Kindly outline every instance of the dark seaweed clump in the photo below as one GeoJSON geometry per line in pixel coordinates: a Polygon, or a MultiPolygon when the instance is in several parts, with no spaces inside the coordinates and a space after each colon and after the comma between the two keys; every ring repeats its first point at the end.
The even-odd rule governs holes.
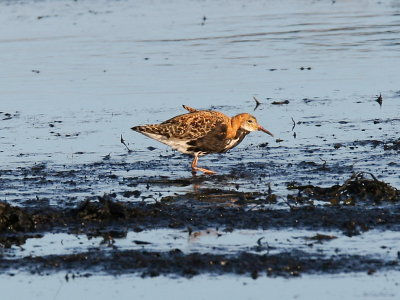
{"type": "Polygon", "coordinates": [[[21,208],[12,206],[8,203],[0,202],[0,233],[25,232],[30,231],[34,229],[34,222],[31,216],[22,209],[21,208]]]}
{"type": "Polygon", "coordinates": [[[398,202],[400,199],[400,191],[386,183],[377,179],[374,175],[369,174],[371,178],[367,178],[365,173],[355,173],[341,185],[336,185],[326,188],[310,185],[303,185],[289,184],[287,189],[295,189],[299,190],[299,195],[288,197],[292,200],[299,200],[302,202],[306,200],[318,200],[327,201],[334,205],[344,204],[347,205],[354,205],[361,202],[368,203],[379,204],[385,201],[390,202],[398,202]]]}
{"type": "Polygon", "coordinates": [[[21,245],[25,243],[27,238],[34,236],[26,232],[34,231],[34,221],[31,215],[27,213],[22,209],[17,207],[14,207],[4,202],[0,202],[0,246],[5,248],[9,248],[13,245],[21,245]]]}
{"type": "Polygon", "coordinates": [[[385,143],[384,148],[384,150],[389,150],[400,151],[400,139],[398,140],[385,143]]]}

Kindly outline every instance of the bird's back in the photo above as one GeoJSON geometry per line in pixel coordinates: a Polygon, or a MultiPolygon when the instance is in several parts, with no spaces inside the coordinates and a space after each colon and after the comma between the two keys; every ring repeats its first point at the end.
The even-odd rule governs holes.
{"type": "Polygon", "coordinates": [[[203,137],[220,126],[226,125],[230,120],[230,118],[222,113],[214,111],[196,111],[189,113],[180,115],[158,124],[153,124],[133,127],[132,129],[156,139],[160,140],[150,135],[156,135],[168,139],[174,139],[189,140],[203,137]]]}

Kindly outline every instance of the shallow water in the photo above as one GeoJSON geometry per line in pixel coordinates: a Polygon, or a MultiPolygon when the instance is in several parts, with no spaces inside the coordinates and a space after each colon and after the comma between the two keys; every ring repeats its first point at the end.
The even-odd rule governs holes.
{"type": "MultiPolygon", "coordinates": [[[[384,150],[384,145],[398,139],[400,134],[400,89],[399,84],[400,6],[397,1],[294,1],[185,1],[61,1],[0,1],[0,28],[0,46],[2,57],[0,77],[1,92],[0,123],[0,199],[23,207],[43,204],[61,207],[70,207],[87,198],[94,199],[104,193],[117,193],[116,199],[124,201],[154,201],[166,196],[198,191],[196,184],[170,184],[170,180],[190,178],[190,159],[128,129],[134,125],[159,122],[184,112],[180,104],[207,109],[213,108],[230,115],[245,112],[252,112],[264,127],[273,132],[280,142],[262,133],[251,133],[241,145],[227,153],[201,158],[200,165],[219,171],[221,176],[203,180],[200,188],[220,188],[242,191],[268,191],[269,186],[278,197],[276,208],[287,208],[283,201],[290,192],[286,188],[287,181],[328,186],[341,183],[356,171],[371,172],[380,179],[400,189],[398,150],[384,150]],[[139,189],[141,196],[126,198],[122,193],[139,189]],[[129,153],[120,142],[121,134],[133,151],[129,153]],[[271,102],[289,100],[289,104],[274,106],[271,102]],[[256,110],[253,95],[263,102],[256,110]],[[375,100],[381,92],[383,97],[382,107],[375,100]]],[[[60,233],[35,240],[41,245],[33,250],[42,255],[59,251],[80,251],[98,240],[71,240],[70,248],[57,244],[65,237],[60,233]],[[54,249],[46,243],[57,245],[54,249]]],[[[377,240],[378,233],[365,233],[357,238],[331,240],[326,244],[358,253],[366,244],[394,239],[395,232],[388,231],[377,240]],[[346,243],[356,243],[353,248],[346,243]]],[[[223,240],[211,238],[208,245],[191,243],[205,251],[230,250],[223,240]]],[[[332,278],[314,276],[312,280],[278,281],[293,284],[307,281],[321,287],[332,278]]],[[[246,241],[236,235],[233,240],[245,248],[260,237],[256,230],[246,241]]],[[[361,286],[371,279],[348,274],[337,281],[350,279],[361,286]]],[[[39,279],[26,279],[39,286],[41,281],[58,280],[56,276],[39,279]]],[[[117,243],[129,248],[132,242],[130,235],[117,243]]],[[[171,241],[161,239],[158,250],[171,247],[171,241]]],[[[304,239],[294,239],[289,245],[297,250],[304,239]]],[[[196,289],[213,278],[203,277],[196,289]]],[[[11,253],[24,256],[24,252],[14,248],[11,253]]],[[[16,276],[0,282],[19,282],[16,276]]],[[[192,280],[175,285],[191,287],[192,280]]],[[[156,230],[152,238],[165,236],[156,230]]],[[[293,297],[297,290],[288,288],[288,293],[293,297]]],[[[290,247],[282,241],[278,247],[290,247]]],[[[255,293],[254,299],[263,295],[255,293]]]]}
{"type": "Polygon", "coordinates": [[[184,299],[188,297],[195,299],[225,298],[234,299],[261,299],[267,296],[273,298],[319,299],[322,294],[327,299],[379,299],[399,299],[399,281],[396,273],[390,272],[384,274],[379,273],[372,275],[361,274],[331,275],[323,277],[312,275],[294,279],[274,278],[259,278],[255,280],[248,278],[232,276],[200,276],[193,279],[179,279],[168,277],[162,277],[147,279],[134,276],[120,276],[116,277],[98,276],[65,280],[65,275],[32,277],[24,274],[17,274],[14,278],[6,275],[0,275],[0,286],[5,294],[10,295],[9,300],[29,298],[34,299],[72,299],[70,297],[102,300],[117,297],[121,299],[131,299],[133,294],[137,299],[153,299],[162,295],[167,299],[184,299]]]}
{"type": "Polygon", "coordinates": [[[323,255],[327,257],[344,253],[348,255],[361,255],[375,257],[388,261],[397,259],[400,246],[397,231],[385,231],[384,236],[380,230],[372,230],[358,236],[348,237],[336,231],[324,232],[316,232],[309,230],[237,230],[230,232],[209,228],[211,229],[193,232],[190,236],[186,230],[164,229],[157,229],[138,232],[128,232],[122,236],[108,240],[104,237],[96,237],[84,235],[59,234],[47,234],[43,236],[29,239],[21,246],[15,246],[2,252],[3,257],[16,258],[28,256],[37,257],[51,255],[62,255],[85,252],[98,249],[102,251],[121,250],[167,251],[178,249],[185,254],[195,253],[237,254],[242,252],[272,255],[292,251],[304,251],[311,255],[323,255]],[[319,240],[318,236],[323,236],[319,240]]]}

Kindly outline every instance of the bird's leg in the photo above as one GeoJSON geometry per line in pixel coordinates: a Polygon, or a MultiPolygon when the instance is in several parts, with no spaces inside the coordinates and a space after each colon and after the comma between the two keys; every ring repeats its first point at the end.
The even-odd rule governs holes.
{"type": "Polygon", "coordinates": [[[201,168],[197,167],[198,159],[198,153],[194,154],[194,158],[191,165],[193,174],[194,173],[196,173],[196,171],[199,171],[209,175],[216,174],[216,172],[203,168],[201,168]]]}

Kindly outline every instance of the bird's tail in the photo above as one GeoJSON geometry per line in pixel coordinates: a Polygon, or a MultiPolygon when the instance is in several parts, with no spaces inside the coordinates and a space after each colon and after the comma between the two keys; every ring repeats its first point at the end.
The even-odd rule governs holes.
{"type": "Polygon", "coordinates": [[[143,133],[146,132],[152,131],[151,128],[152,128],[151,125],[144,125],[140,126],[137,126],[131,127],[132,130],[143,133]]]}
{"type": "Polygon", "coordinates": [[[192,113],[192,112],[196,112],[200,110],[184,105],[182,105],[183,108],[192,113]]]}
{"type": "Polygon", "coordinates": [[[143,131],[143,127],[145,126],[135,126],[130,128],[132,129],[130,130],[133,130],[139,132],[143,131]]]}
{"type": "Polygon", "coordinates": [[[133,130],[146,135],[147,134],[152,134],[163,135],[165,130],[164,126],[160,126],[160,124],[152,124],[154,125],[149,125],[135,126],[131,128],[133,130]]]}

